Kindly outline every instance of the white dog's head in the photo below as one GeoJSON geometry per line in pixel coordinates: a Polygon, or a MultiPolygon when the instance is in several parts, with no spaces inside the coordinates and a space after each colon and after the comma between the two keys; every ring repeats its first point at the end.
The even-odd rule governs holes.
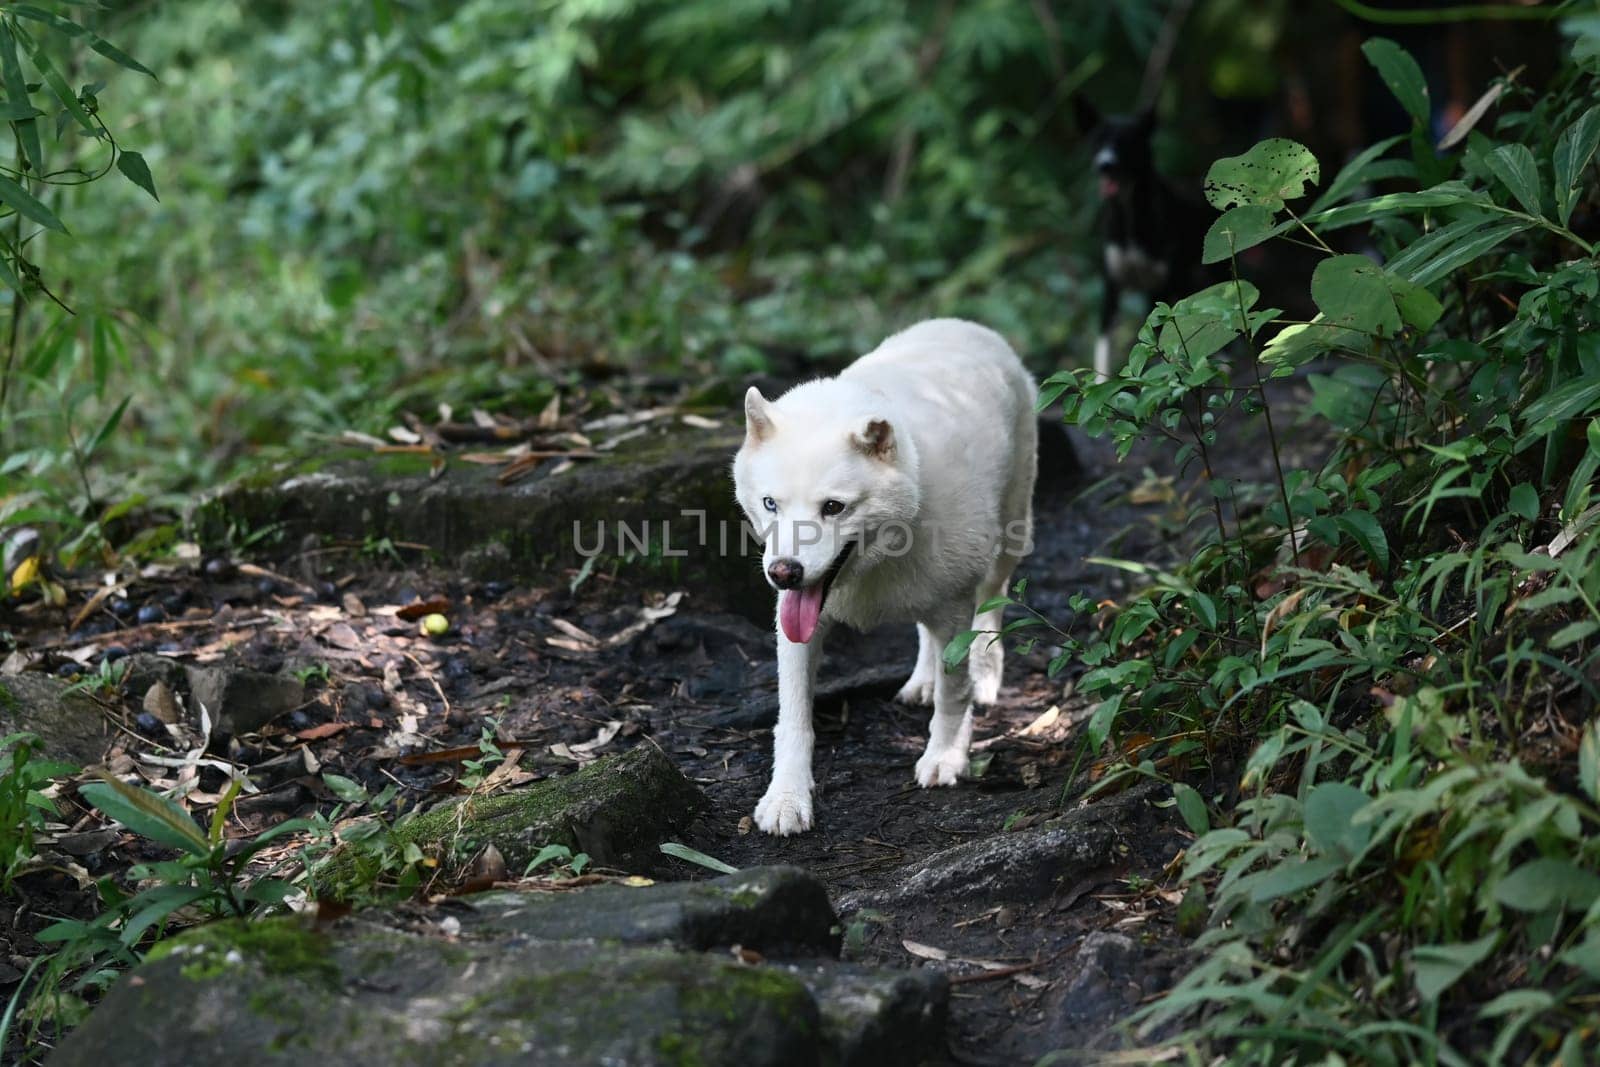
{"type": "Polygon", "coordinates": [[[889,415],[870,395],[832,380],[798,387],[771,403],[753,386],[745,397],[746,437],[733,465],[738,501],[764,545],[763,572],[779,594],[779,622],[790,641],[806,643],[815,632],[829,587],[839,578],[858,574],[886,556],[904,551],[920,506],[914,447],[897,433],[889,415]],[[885,532],[885,527],[897,524],[902,529],[885,532]]]}

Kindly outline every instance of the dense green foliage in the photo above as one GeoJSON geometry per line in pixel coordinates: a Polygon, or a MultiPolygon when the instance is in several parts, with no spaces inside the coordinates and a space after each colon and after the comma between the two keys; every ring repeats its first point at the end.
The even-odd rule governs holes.
{"type": "MultiPolygon", "coordinates": [[[[98,97],[111,126],[136,134],[163,196],[159,206],[128,182],[47,193],[73,231],[36,258],[75,314],[32,300],[20,316],[20,349],[29,353],[6,415],[14,496],[0,491],[0,523],[24,517],[88,535],[68,557],[130,536],[119,514],[142,503],[168,509],[285,444],[301,451],[350,426],[381,432],[398,409],[469,400],[491,408],[542,403],[552,385],[579,369],[744,370],[778,357],[827,358],[860,351],[890,327],[936,310],[986,319],[1030,351],[1063,351],[1084,334],[1093,288],[1076,283],[1092,210],[1082,176],[1069,95],[1112,56],[1141,56],[1160,27],[1161,3],[1067,4],[1072,33],[1025,0],[935,5],[837,0],[804,6],[766,0],[687,4],[613,0],[401,0],[303,6],[230,1],[135,8],[122,17],[75,10],[157,74],[114,76],[98,97]],[[131,397],[117,434],[96,432],[131,397]]],[[[81,168],[106,155],[100,142],[69,138],[56,152],[83,141],[81,168]]],[[[74,63],[116,69],[83,48],[74,63]]]]}
{"type": "MultiPolygon", "coordinates": [[[[1600,971],[1600,730],[1590,719],[1600,689],[1600,509],[1592,501],[1600,454],[1600,260],[1575,227],[1595,232],[1593,161],[1600,138],[1600,66],[1592,58],[1569,68],[1551,91],[1507,104],[1453,156],[1439,156],[1424,137],[1396,156],[1397,137],[1352,160],[1302,212],[1296,206],[1320,180],[1318,161],[1293,141],[1274,140],[1213,166],[1206,191],[1221,214],[1207,241],[1207,258],[1223,262],[1260,240],[1297,237],[1325,251],[1309,283],[1319,314],[1309,323],[1288,322],[1245,281],[1222,283],[1150,314],[1122,376],[1105,383],[1063,372],[1045,386],[1073,424],[1129,447],[1144,434],[1168,438],[1210,499],[1194,513],[1201,547],[1170,573],[1141,561],[1110,561],[1150,580],[1104,629],[1061,653],[1089,665],[1078,686],[1100,697],[1085,743],[1123,755],[1120,775],[1163,775],[1198,760],[1237,771],[1237,784],[1207,798],[1178,781],[1173,798],[1197,838],[1184,865],[1192,900],[1210,899],[1211,925],[1197,943],[1204,961],[1144,1014],[1150,1035],[1172,1020],[1186,1020],[1185,1045],[1266,1065],[1344,1057],[1372,1063],[1520,1061],[1537,1047],[1575,1064],[1594,1054],[1593,1007],[1600,971]],[[1311,368],[1311,413],[1339,442],[1320,469],[1296,469],[1280,456],[1268,380],[1311,368]],[[1257,488],[1235,486],[1227,461],[1253,418],[1277,459],[1275,481],[1257,488]],[[1323,235],[1353,223],[1371,224],[1383,261],[1331,252],[1323,235]],[[1413,188],[1347,202],[1377,175],[1413,188]],[[1230,344],[1246,359],[1242,386],[1221,357],[1230,344]]],[[[1365,51],[1419,123],[1428,115],[1421,74],[1403,50],[1376,40],[1365,51]]]]}

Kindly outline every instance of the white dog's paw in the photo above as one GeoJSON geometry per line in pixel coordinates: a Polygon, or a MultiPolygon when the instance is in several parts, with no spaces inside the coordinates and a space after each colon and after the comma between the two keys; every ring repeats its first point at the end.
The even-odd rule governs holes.
{"type": "Polygon", "coordinates": [[[954,745],[943,749],[936,749],[930,746],[918,760],[915,767],[916,779],[919,785],[924,788],[956,785],[960,777],[966,773],[968,766],[968,754],[964,747],[954,745]]]}
{"type": "Polygon", "coordinates": [[[754,814],[755,824],[764,833],[782,836],[787,836],[804,832],[812,827],[812,802],[809,791],[801,792],[772,786],[758,804],[754,814]]]}
{"type": "Polygon", "coordinates": [[[895,695],[895,701],[911,705],[931,705],[934,698],[934,681],[932,677],[924,677],[914,673],[895,695]]]}

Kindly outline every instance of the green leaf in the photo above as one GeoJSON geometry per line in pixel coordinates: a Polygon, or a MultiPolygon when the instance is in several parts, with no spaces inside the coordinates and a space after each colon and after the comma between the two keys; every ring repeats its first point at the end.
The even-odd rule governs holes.
{"type": "Polygon", "coordinates": [[[120,49],[101,38],[85,27],[67,18],[31,5],[8,5],[8,9],[17,15],[44,23],[66,36],[86,38],[89,45],[93,50],[125,68],[154,77],[152,72],[120,49]]]}
{"type": "Polygon", "coordinates": [[[956,634],[945,648],[942,654],[942,660],[947,670],[953,670],[960,666],[967,656],[971,646],[980,633],[974,629],[956,634]]]}
{"type": "Polygon", "coordinates": [[[1162,327],[1157,339],[1160,349],[1171,358],[1192,364],[1216,353],[1251,326],[1240,315],[1241,303],[1246,312],[1259,300],[1259,291],[1249,282],[1231,280],[1213,285],[1174,304],[1171,318],[1162,327]]]}
{"type": "Polygon", "coordinates": [[[52,230],[63,233],[68,231],[52,211],[29,193],[16,181],[0,174],[0,200],[24,216],[52,230]]]}
{"type": "Polygon", "coordinates": [[[1174,783],[1173,790],[1178,810],[1188,828],[1196,835],[1204,835],[1210,830],[1209,815],[1204,801],[1196,790],[1184,783],[1174,783]]]}
{"type": "Polygon", "coordinates": [[[1580,785],[1592,800],[1600,801],[1600,718],[1591,721],[1585,730],[1580,745],[1578,763],[1580,785]]]}
{"type": "Polygon", "coordinates": [[[1600,980],[1600,930],[1591,929],[1584,940],[1570,947],[1558,957],[1560,961],[1579,969],[1592,979],[1600,980]]]}
{"type": "Polygon", "coordinates": [[[323,772],[322,779],[324,783],[337,799],[346,804],[364,804],[368,798],[367,790],[358,782],[350,778],[330,772],[323,772]]]}
{"type": "Polygon", "coordinates": [[[1517,218],[1499,218],[1491,221],[1481,216],[1449,223],[1415,242],[1387,265],[1390,271],[1419,285],[1428,285],[1446,276],[1459,267],[1479,259],[1509,238],[1530,228],[1533,223],[1517,218]]]}
{"type": "Polygon", "coordinates": [[[1305,196],[1305,186],[1319,181],[1320,170],[1316,157],[1304,146],[1289,139],[1271,138],[1259,142],[1243,155],[1218,159],[1208,171],[1205,183],[1207,201],[1220,210],[1236,205],[1255,205],[1274,211],[1282,209],[1286,201],[1305,196]]]}
{"type": "Polygon", "coordinates": [[[76,94],[56,68],[41,44],[32,40],[18,28],[16,31],[34,66],[39,72],[50,91],[86,132],[98,136],[99,128],[84,109],[76,94]]]}
{"type": "Polygon", "coordinates": [[[1585,415],[1600,402],[1600,376],[1579,376],[1540,396],[1523,410],[1524,426],[1533,427],[1546,422],[1554,423],[1585,415]]]}
{"type": "Polygon", "coordinates": [[[1402,136],[1396,135],[1369,146],[1354,157],[1342,168],[1308,210],[1312,212],[1319,212],[1336,203],[1353,190],[1369,180],[1373,171],[1391,167],[1399,161],[1378,161],[1378,157],[1402,140],[1402,136]]]}
{"type": "Polygon", "coordinates": [[[1531,150],[1526,145],[1519,143],[1504,144],[1486,157],[1485,162],[1491,171],[1508,189],[1529,214],[1536,216],[1541,214],[1538,167],[1531,150]]]}
{"type": "Polygon", "coordinates": [[[1196,615],[1207,627],[1215,629],[1218,623],[1218,614],[1214,600],[1209,595],[1197,591],[1189,596],[1189,602],[1196,615]]]}
{"type": "Polygon", "coordinates": [[[1252,903],[1264,903],[1280,897],[1300,892],[1317,885],[1340,871],[1344,865],[1342,861],[1325,857],[1308,860],[1288,859],[1261,875],[1253,876],[1249,888],[1249,898],[1252,903]]]}
{"type": "Polygon", "coordinates": [[[572,859],[572,853],[569,847],[559,844],[547,844],[530,860],[523,874],[529,874],[539,867],[549,862],[557,860],[566,861],[572,859]]]}
{"type": "Polygon", "coordinates": [[[1588,638],[1600,630],[1600,621],[1592,619],[1583,619],[1567,624],[1550,636],[1548,643],[1552,650],[1563,650],[1588,638]]]}
{"type": "Polygon", "coordinates": [[[1429,93],[1422,70],[1412,56],[1392,40],[1379,37],[1370,39],[1362,45],[1362,52],[1377,71],[1387,86],[1417,125],[1426,127],[1430,117],[1429,93]]]}
{"type": "Polygon", "coordinates": [[[1578,199],[1577,193],[1582,184],[1583,175],[1600,144],[1600,104],[1589,110],[1562,133],[1556,144],[1553,156],[1555,201],[1560,221],[1563,226],[1567,225],[1578,199]]]}
{"type": "Polygon", "coordinates": [[[1529,912],[1541,912],[1556,906],[1573,911],[1586,910],[1600,895],[1600,876],[1579,867],[1569,860],[1553,857],[1543,857],[1525,863],[1502,878],[1494,888],[1494,898],[1506,907],[1529,912]]]}
{"type": "Polygon", "coordinates": [[[1526,483],[1519,483],[1509,493],[1508,508],[1511,513],[1527,521],[1536,521],[1539,513],[1539,496],[1534,487],[1526,483]]]}
{"type": "Polygon", "coordinates": [[[1384,194],[1361,201],[1327,209],[1306,219],[1320,231],[1367,223],[1386,216],[1435,208],[1479,206],[1492,205],[1492,199],[1484,191],[1471,189],[1461,181],[1447,181],[1419,191],[1384,194]]]}
{"type": "Polygon", "coordinates": [[[120,172],[159,202],[159,198],[147,163],[139,152],[128,150],[118,153],[117,166],[120,172]]]}
{"type": "Polygon", "coordinates": [[[124,398],[105,420],[89,442],[84,451],[85,458],[94,454],[120,423],[126,409],[132,398],[131,395],[124,398]]]}
{"type": "Polygon", "coordinates": [[[211,894],[210,889],[198,886],[161,885],[141,893],[130,902],[130,906],[139,908],[127,921],[121,930],[120,939],[124,945],[131,947],[137,944],[147,929],[164,921],[181,908],[211,894]]]}
{"type": "Polygon", "coordinates": [[[1335,523],[1342,532],[1350,536],[1380,571],[1388,571],[1390,558],[1386,537],[1379,521],[1370,513],[1363,510],[1353,510],[1334,517],[1335,523]]]}
{"type": "MultiPolygon", "coordinates": [[[[16,39],[9,24],[0,23],[0,78],[3,82],[7,98],[15,104],[29,101],[29,94],[18,56],[16,39]]],[[[36,119],[30,118],[15,123],[14,127],[34,173],[43,172],[44,158],[36,119]]]]}
{"type": "Polygon", "coordinates": [[[7,121],[17,121],[34,118],[44,114],[25,100],[18,101],[8,99],[0,102],[0,119],[7,121]]]}
{"type": "Polygon", "coordinates": [[[158,794],[131,786],[113,778],[106,778],[101,781],[80,786],[79,794],[90,804],[134,832],[161,844],[181,849],[197,856],[209,856],[210,845],[204,834],[185,811],[171,800],[158,794]]]}
{"type": "Polygon", "coordinates": [[[1494,948],[1499,936],[1497,930],[1471,942],[1440,945],[1420,945],[1412,951],[1413,971],[1418,992],[1426,1001],[1436,1001],[1441,994],[1487,957],[1494,948]]]}
{"type": "Polygon", "coordinates": [[[663,854],[725,874],[738,874],[739,869],[688,846],[675,842],[666,842],[659,845],[659,849],[663,854]]]}
{"type": "Polygon", "coordinates": [[[1330,325],[1373,336],[1392,336],[1400,332],[1402,322],[1391,287],[1383,269],[1365,256],[1350,254],[1330,257],[1321,261],[1314,270],[1311,285],[1312,297],[1330,325]]]}
{"type": "Polygon", "coordinates": [[[1264,206],[1253,204],[1244,204],[1227,209],[1211,226],[1204,238],[1202,263],[1207,264],[1226,261],[1239,252],[1262,243],[1287,227],[1277,223],[1273,212],[1264,206]]]}
{"type": "Polygon", "coordinates": [[[1354,816],[1370,803],[1370,798],[1360,790],[1346,783],[1330,782],[1315,786],[1305,800],[1303,817],[1307,835],[1322,853],[1347,862],[1364,851],[1370,836],[1370,825],[1354,823],[1354,816]]]}
{"type": "Polygon", "coordinates": [[[1085,727],[1086,738],[1091,752],[1099,751],[1106,741],[1115,717],[1121,706],[1123,695],[1119,693],[1097,705],[1085,727]]]}

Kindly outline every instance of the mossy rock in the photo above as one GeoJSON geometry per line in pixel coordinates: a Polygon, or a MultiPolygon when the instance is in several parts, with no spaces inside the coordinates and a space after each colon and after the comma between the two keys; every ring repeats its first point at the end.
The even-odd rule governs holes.
{"type": "Polygon", "coordinates": [[[743,520],[734,500],[730,461],[742,438],[737,430],[705,431],[663,421],[639,437],[597,458],[580,460],[559,475],[554,460],[509,487],[498,483],[499,468],[453,462],[436,476],[428,457],[358,454],[339,459],[308,461],[274,479],[244,481],[210,497],[190,517],[197,537],[205,544],[220,544],[238,532],[280,525],[291,544],[307,534],[358,541],[386,539],[428,546],[439,559],[494,560],[501,577],[542,580],[584,564],[591,554],[602,564],[633,557],[632,566],[652,569],[678,585],[725,590],[729,605],[770,617],[772,594],[759,575],[759,545],[748,557],[742,554],[738,526],[743,520]]]}
{"type": "MultiPolygon", "coordinates": [[[[50,1063],[70,1067],[113,1061],[160,1067],[205,1063],[298,1064],[317,1060],[391,1064],[497,1065],[501,1064],[776,1065],[869,1064],[875,1067],[926,1062],[942,1050],[948,986],[938,973],[880,973],[818,957],[751,966],[725,951],[697,952],[680,947],[696,937],[669,937],[679,944],[626,944],[573,929],[562,940],[531,934],[512,914],[513,895],[495,894],[468,904],[466,922],[460,905],[409,908],[401,918],[370,912],[318,927],[297,918],[217,922],[177,936],[115,985],[86,1023],[68,1037],[50,1063]]],[[[747,871],[696,888],[720,895],[723,919],[766,910],[769,924],[783,917],[774,901],[815,880],[790,868],[747,871]]],[[[634,900],[643,915],[685,910],[685,885],[617,888],[596,913],[621,914],[617,901],[634,900]]],[[[580,917],[599,889],[557,895],[553,906],[580,917]]],[[[542,908],[550,898],[528,896],[529,909],[542,908]]]]}
{"type": "MultiPolygon", "coordinates": [[[[644,873],[660,866],[659,844],[686,827],[705,802],[699,790],[654,745],[642,744],[625,753],[600,759],[574,774],[483,797],[469,797],[443,804],[395,827],[399,842],[414,844],[437,861],[447,874],[466,866],[490,843],[501,853],[510,871],[519,875],[542,848],[555,843],[586,854],[596,863],[644,873]]],[[[312,872],[319,894],[335,898],[360,895],[381,877],[377,858],[362,846],[343,846],[312,872]]]]}

